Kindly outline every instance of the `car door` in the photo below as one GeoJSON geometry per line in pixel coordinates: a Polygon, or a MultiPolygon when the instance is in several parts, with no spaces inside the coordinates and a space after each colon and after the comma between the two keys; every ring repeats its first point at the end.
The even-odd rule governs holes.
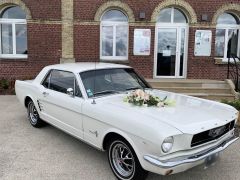
{"type": "Polygon", "coordinates": [[[52,124],[69,133],[82,139],[83,137],[82,113],[82,105],[84,100],[75,76],[74,73],[65,71],[55,70],[51,70],[43,82],[40,89],[41,93],[39,102],[41,109],[41,114],[52,124]],[[67,91],[70,87],[73,90],[73,94],[69,95],[67,91]]]}

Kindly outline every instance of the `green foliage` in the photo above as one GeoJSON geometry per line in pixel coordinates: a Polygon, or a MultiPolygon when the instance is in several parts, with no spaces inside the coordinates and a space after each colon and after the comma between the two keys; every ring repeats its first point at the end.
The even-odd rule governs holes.
{"type": "Polygon", "coordinates": [[[149,97],[149,101],[148,99],[146,103],[148,106],[157,106],[160,101],[158,97],[154,97],[150,95],[149,97]]]}
{"type": "Polygon", "coordinates": [[[11,91],[12,96],[13,95],[16,95],[15,89],[14,87],[11,91]]]}
{"type": "Polygon", "coordinates": [[[0,81],[0,85],[3,89],[7,90],[8,89],[10,84],[8,80],[4,79],[3,79],[1,80],[0,81]]]}
{"type": "Polygon", "coordinates": [[[239,111],[240,111],[240,100],[229,101],[227,100],[222,100],[221,102],[225,104],[227,104],[235,108],[239,111]]]}

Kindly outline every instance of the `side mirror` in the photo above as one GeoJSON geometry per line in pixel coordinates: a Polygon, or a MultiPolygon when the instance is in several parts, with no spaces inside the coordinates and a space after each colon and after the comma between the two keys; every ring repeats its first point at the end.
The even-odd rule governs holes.
{"type": "Polygon", "coordinates": [[[74,97],[74,90],[72,88],[68,88],[67,90],[67,94],[72,97],[74,97]]]}

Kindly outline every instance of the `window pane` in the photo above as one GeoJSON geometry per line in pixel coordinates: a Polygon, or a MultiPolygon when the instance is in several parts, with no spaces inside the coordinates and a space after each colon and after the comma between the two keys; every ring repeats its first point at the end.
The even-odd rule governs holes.
{"type": "Polygon", "coordinates": [[[113,56],[113,27],[109,26],[103,26],[102,29],[102,56],[113,56]]]}
{"type": "Polygon", "coordinates": [[[45,79],[42,84],[45,88],[49,88],[50,84],[50,74],[52,73],[48,73],[47,77],[45,79]]]}
{"type": "Polygon", "coordinates": [[[158,17],[157,22],[170,23],[171,23],[171,16],[172,8],[168,8],[161,10],[161,11],[158,17]]]}
{"type": "Polygon", "coordinates": [[[27,28],[25,24],[17,24],[16,27],[16,53],[19,54],[27,54],[27,28]]]}
{"type": "Polygon", "coordinates": [[[216,32],[215,48],[215,56],[218,57],[224,57],[224,53],[225,41],[225,31],[227,30],[221,29],[217,29],[216,32]]]}
{"type": "Polygon", "coordinates": [[[75,96],[78,97],[82,97],[82,94],[76,79],[75,80],[75,96]]]}
{"type": "Polygon", "coordinates": [[[175,28],[169,28],[167,29],[158,29],[158,45],[157,64],[157,75],[160,76],[175,76],[176,57],[177,41],[177,29],[175,28]]]}
{"type": "Polygon", "coordinates": [[[128,20],[127,16],[125,14],[118,10],[111,10],[107,11],[104,15],[103,14],[102,21],[114,21],[127,22],[128,20]]]}
{"type": "Polygon", "coordinates": [[[185,15],[180,11],[176,9],[174,9],[174,22],[177,23],[187,23],[187,21],[185,15]]]}
{"type": "Polygon", "coordinates": [[[116,56],[127,56],[127,51],[128,35],[128,27],[126,26],[117,26],[116,29],[116,56]]]}
{"type": "Polygon", "coordinates": [[[237,56],[238,46],[238,30],[236,29],[230,29],[228,32],[228,47],[227,56],[229,59],[230,55],[232,55],[237,56]]]}
{"type": "Polygon", "coordinates": [[[225,14],[220,15],[217,21],[217,24],[238,24],[237,19],[232,15],[228,13],[223,13],[225,14]]]}
{"type": "Polygon", "coordinates": [[[73,73],[62,71],[53,70],[51,73],[50,84],[50,89],[60,92],[67,94],[65,93],[67,93],[67,89],[70,88],[74,89],[74,85],[75,77],[73,73]]]}
{"type": "Polygon", "coordinates": [[[12,24],[2,24],[1,27],[1,40],[2,54],[13,54],[13,46],[12,42],[13,44],[12,29],[12,24]]]}
{"type": "Polygon", "coordinates": [[[16,7],[12,7],[5,9],[7,10],[4,10],[1,16],[2,18],[15,19],[26,19],[26,15],[24,11],[18,6],[14,6],[16,7]]]}
{"type": "Polygon", "coordinates": [[[182,76],[183,76],[183,67],[184,63],[185,49],[185,30],[183,27],[181,30],[181,42],[180,57],[180,68],[179,72],[180,70],[179,75],[182,76]]]}

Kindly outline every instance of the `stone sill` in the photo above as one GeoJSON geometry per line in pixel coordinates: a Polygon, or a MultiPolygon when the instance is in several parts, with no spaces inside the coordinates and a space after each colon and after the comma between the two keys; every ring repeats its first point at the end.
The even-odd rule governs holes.
{"type": "MultiPolygon", "coordinates": [[[[228,58],[227,61],[222,58],[214,58],[215,60],[215,64],[218,65],[227,65],[228,63],[228,58]]],[[[233,63],[235,61],[229,61],[233,63]]],[[[240,64],[238,61],[237,64],[240,64]]]]}
{"type": "Polygon", "coordinates": [[[15,61],[13,62],[17,61],[20,62],[24,62],[28,61],[28,58],[2,58],[1,56],[0,61],[10,62],[15,61]]]}
{"type": "Polygon", "coordinates": [[[129,60],[105,60],[101,59],[100,62],[105,63],[109,63],[122,64],[129,64],[129,60]]]}
{"type": "Polygon", "coordinates": [[[223,61],[223,59],[221,58],[214,58],[216,66],[217,65],[227,65],[229,63],[227,61],[223,61]]]}

